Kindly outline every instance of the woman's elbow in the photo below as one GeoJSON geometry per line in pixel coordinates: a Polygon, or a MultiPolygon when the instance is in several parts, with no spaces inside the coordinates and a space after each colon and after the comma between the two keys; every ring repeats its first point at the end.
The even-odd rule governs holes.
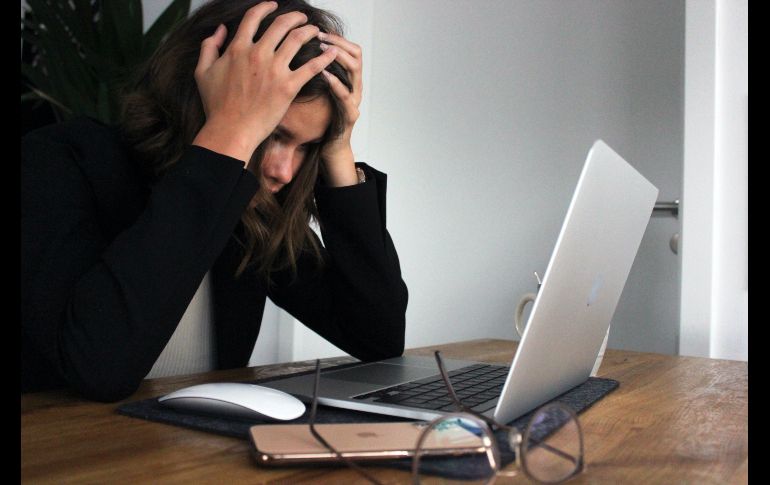
{"type": "Polygon", "coordinates": [[[389,358],[398,357],[402,355],[405,349],[404,333],[403,332],[385,344],[381,350],[382,354],[379,360],[389,358]]]}
{"type": "Polygon", "coordinates": [[[405,348],[405,318],[406,302],[404,301],[402,305],[396,304],[390,307],[389,311],[382,312],[382,316],[377,323],[375,327],[377,330],[367,346],[367,352],[358,358],[365,361],[372,361],[401,356],[405,348]]]}
{"type": "Polygon", "coordinates": [[[388,358],[400,356],[404,353],[405,345],[406,312],[408,301],[408,291],[405,284],[402,280],[398,286],[392,301],[390,323],[391,333],[390,338],[386,340],[386,345],[384,351],[385,356],[382,358],[388,358]]]}

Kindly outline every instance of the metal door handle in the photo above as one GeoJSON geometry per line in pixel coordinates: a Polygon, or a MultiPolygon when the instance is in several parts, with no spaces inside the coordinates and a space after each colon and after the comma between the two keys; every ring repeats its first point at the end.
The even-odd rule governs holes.
{"type": "Polygon", "coordinates": [[[671,216],[678,217],[680,201],[677,199],[670,202],[664,202],[658,201],[655,205],[653,211],[656,212],[671,212],[671,216]]]}

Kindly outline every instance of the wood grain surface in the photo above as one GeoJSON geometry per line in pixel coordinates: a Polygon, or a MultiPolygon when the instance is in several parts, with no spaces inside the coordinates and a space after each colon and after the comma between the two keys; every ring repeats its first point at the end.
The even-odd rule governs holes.
{"type": "MultiPolygon", "coordinates": [[[[608,349],[598,375],[620,381],[620,387],[580,415],[584,433],[587,470],[569,483],[723,484],[748,482],[748,363],[744,362],[643,353],[608,349]]],[[[262,483],[367,483],[358,474],[345,468],[304,468],[264,469],[255,465],[248,441],[118,415],[115,410],[120,403],[98,403],[86,401],[67,391],[21,394],[21,483],[210,483],[215,484],[262,483]]],[[[161,395],[182,387],[203,382],[256,379],[313,368],[313,362],[309,361],[148,380],[127,402],[161,395]]],[[[436,348],[446,357],[508,364],[515,353],[517,342],[487,339],[408,350],[411,355],[431,355],[436,348]]],[[[408,473],[383,467],[369,467],[375,476],[384,483],[409,483],[408,473]]],[[[324,360],[325,366],[354,361],[346,357],[324,360]]],[[[528,483],[522,476],[496,483],[528,483]]]]}

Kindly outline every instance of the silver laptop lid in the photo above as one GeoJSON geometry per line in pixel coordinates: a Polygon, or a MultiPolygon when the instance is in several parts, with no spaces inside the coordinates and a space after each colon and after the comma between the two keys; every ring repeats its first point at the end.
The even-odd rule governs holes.
{"type": "Polygon", "coordinates": [[[613,315],[647,225],[659,191],[600,139],[590,149],[537,296],[494,415],[499,422],[508,422],[579,384],[588,378],[613,315]]]}

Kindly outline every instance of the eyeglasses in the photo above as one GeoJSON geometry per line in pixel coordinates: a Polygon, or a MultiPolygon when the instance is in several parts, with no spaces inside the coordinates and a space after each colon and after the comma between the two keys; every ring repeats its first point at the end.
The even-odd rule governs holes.
{"type": "Polygon", "coordinates": [[[518,471],[501,471],[500,444],[493,431],[500,431],[505,443],[515,453],[515,464],[530,479],[540,483],[563,483],[581,472],[584,468],[584,454],[582,430],[576,413],[566,405],[557,401],[545,405],[534,412],[523,433],[515,427],[502,424],[468,407],[462,403],[456,393],[440,356],[440,352],[436,351],[435,356],[442,378],[451,398],[459,412],[439,417],[431,421],[419,437],[412,465],[413,483],[419,483],[421,461],[424,454],[423,444],[431,433],[450,422],[456,422],[467,427],[472,426],[484,445],[484,454],[486,458],[485,483],[492,483],[499,477],[517,475],[518,471]]]}
{"type": "MultiPolygon", "coordinates": [[[[532,415],[523,433],[515,427],[499,423],[463,404],[457,395],[438,351],[435,351],[435,358],[447,391],[458,412],[443,415],[427,423],[417,439],[411,469],[413,483],[418,484],[431,470],[430,466],[435,457],[430,456],[426,443],[440,441],[443,431],[460,427],[476,435],[478,446],[473,447],[475,452],[470,456],[456,458],[469,460],[470,472],[464,469],[464,476],[474,477],[466,481],[477,481],[481,478],[481,483],[492,484],[500,477],[510,477],[518,474],[518,470],[501,470],[501,448],[506,447],[515,454],[515,465],[530,479],[539,483],[562,483],[584,471],[583,435],[577,415],[571,408],[559,402],[552,402],[536,410],[532,415]]],[[[329,442],[320,435],[314,426],[320,377],[320,361],[316,361],[315,382],[309,424],[312,435],[341,461],[375,484],[381,483],[361,466],[335,449],[329,442]]]]}

